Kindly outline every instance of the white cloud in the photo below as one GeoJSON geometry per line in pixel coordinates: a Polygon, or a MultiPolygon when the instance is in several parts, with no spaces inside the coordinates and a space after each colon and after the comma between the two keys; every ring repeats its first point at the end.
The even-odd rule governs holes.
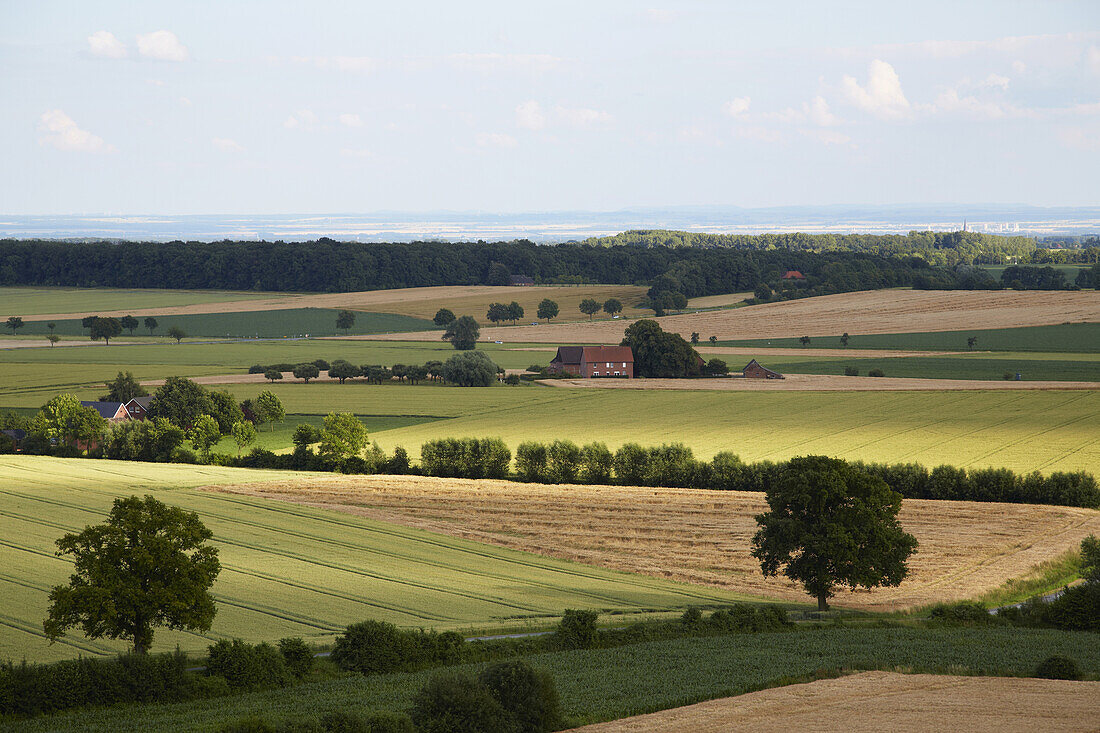
{"type": "Polygon", "coordinates": [[[910,105],[902,90],[899,77],[893,67],[888,63],[876,58],[871,62],[866,86],[861,86],[855,78],[847,75],[843,77],[842,87],[849,100],[857,107],[875,116],[885,119],[894,119],[907,116],[910,111],[910,105]]]}
{"type": "Polygon", "coordinates": [[[800,124],[810,124],[820,127],[834,126],[841,122],[840,118],[831,112],[827,101],[819,95],[809,102],[804,102],[800,108],[787,108],[777,114],[765,115],[765,117],[776,119],[782,122],[800,124]]]}
{"type": "Polygon", "coordinates": [[[234,153],[243,152],[244,148],[233,139],[214,137],[211,141],[216,148],[224,152],[234,153]]]}
{"type": "Polygon", "coordinates": [[[1007,90],[1010,83],[1010,77],[1005,76],[992,73],[981,82],[980,82],[979,86],[992,87],[999,87],[1002,91],[1007,90]]]}
{"type": "Polygon", "coordinates": [[[360,115],[352,113],[345,113],[338,116],[338,120],[342,125],[355,128],[362,127],[364,123],[361,118],[360,115]]]}
{"type": "Polygon", "coordinates": [[[741,117],[747,112],[751,104],[751,98],[747,96],[743,97],[738,97],[726,102],[723,106],[724,113],[732,117],[741,117]]]}
{"type": "Polygon", "coordinates": [[[65,151],[98,153],[115,152],[117,148],[108,144],[101,138],[85,130],[80,129],[72,119],[62,111],[55,109],[42,114],[39,119],[38,130],[40,135],[38,139],[39,144],[65,151]]]}
{"type": "Polygon", "coordinates": [[[476,142],[479,147],[515,148],[518,145],[518,141],[510,135],[501,133],[482,133],[477,135],[476,142]]]}
{"type": "Polygon", "coordinates": [[[1011,65],[1013,71],[1017,74],[1021,74],[1025,72],[1027,68],[1027,64],[1020,60],[1014,60],[1011,65]]]}
{"type": "Polygon", "coordinates": [[[611,114],[605,111],[587,108],[571,108],[556,106],[554,110],[555,118],[567,126],[576,127],[586,127],[610,123],[613,118],[611,114]]]}
{"type": "Polygon", "coordinates": [[[1092,45],[1087,49],[1085,56],[1087,68],[1094,74],[1100,74],[1100,46],[1092,45]]]}
{"type": "Polygon", "coordinates": [[[493,71],[513,69],[540,71],[546,71],[556,68],[562,64],[562,58],[546,54],[511,54],[489,53],[459,53],[448,56],[448,60],[457,67],[481,71],[493,71]]]}
{"type": "Polygon", "coordinates": [[[380,61],[374,58],[365,56],[295,56],[290,59],[292,63],[311,65],[319,69],[346,72],[368,73],[378,70],[382,65],[380,61]]]}
{"type": "Polygon", "coordinates": [[[807,129],[799,131],[804,135],[827,145],[843,145],[855,148],[849,136],[833,130],[815,129],[807,129]]]}
{"type": "Polygon", "coordinates": [[[127,56],[127,50],[124,44],[109,31],[100,30],[87,37],[89,51],[92,55],[106,58],[119,59],[127,56]]]}
{"type": "Polygon", "coordinates": [[[292,114],[284,121],[283,126],[289,129],[297,129],[295,128],[310,129],[316,127],[320,121],[316,114],[307,109],[305,110],[300,110],[292,114]]]}
{"type": "Polygon", "coordinates": [[[776,129],[760,126],[747,126],[743,127],[737,127],[732,130],[735,137],[761,142],[776,143],[783,140],[783,133],[776,129]]]}
{"type": "Polygon", "coordinates": [[[981,99],[973,95],[960,95],[958,88],[951,88],[939,94],[931,106],[930,111],[937,113],[959,113],[978,119],[1000,119],[1006,117],[1010,109],[995,101],[981,99]]]}
{"type": "Polygon", "coordinates": [[[170,30],[159,30],[145,34],[138,34],[137,39],[138,51],[141,56],[153,59],[167,61],[186,61],[189,57],[188,50],[170,30]]]}
{"type": "Polygon", "coordinates": [[[515,112],[516,125],[524,129],[537,130],[542,129],[546,124],[546,119],[541,106],[538,101],[530,100],[517,105],[515,112]]]}

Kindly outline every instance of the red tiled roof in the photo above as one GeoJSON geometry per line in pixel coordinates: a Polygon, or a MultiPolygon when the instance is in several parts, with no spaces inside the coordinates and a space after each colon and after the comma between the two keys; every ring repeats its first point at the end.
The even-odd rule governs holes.
{"type": "Polygon", "coordinates": [[[805,279],[805,277],[800,271],[794,270],[789,270],[784,274],[782,279],[805,279]]]}
{"type": "Polygon", "coordinates": [[[595,362],[623,362],[634,363],[633,355],[630,346],[560,346],[553,361],[565,364],[575,364],[595,362]]]}

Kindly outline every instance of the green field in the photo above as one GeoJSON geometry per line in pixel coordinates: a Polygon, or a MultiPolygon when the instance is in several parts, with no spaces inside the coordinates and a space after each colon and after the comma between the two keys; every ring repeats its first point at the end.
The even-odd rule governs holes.
{"type": "MultiPolygon", "coordinates": [[[[1084,353],[1100,353],[1100,322],[1000,329],[862,335],[850,334],[848,349],[874,349],[964,351],[968,349],[968,337],[977,337],[975,351],[1022,351],[1084,353]]],[[[803,348],[797,338],[781,338],[718,342],[718,346],[752,347],[773,346],[801,349],[842,348],[839,333],[832,336],[817,336],[812,338],[810,344],[803,348]]]]}
{"type": "MultiPolygon", "coordinates": [[[[358,335],[404,331],[419,331],[438,328],[432,321],[395,314],[356,312],[356,322],[346,333],[335,326],[339,310],[319,308],[291,309],[159,316],[157,329],[154,334],[165,338],[169,327],[179,327],[191,338],[275,338],[313,336],[358,335]]],[[[56,321],[55,333],[63,337],[87,337],[88,330],[82,327],[80,319],[56,321]]],[[[49,332],[45,321],[29,321],[18,333],[22,336],[45,335],[49,332]]],[[[150,336],[143,324],[134,330],[134,336],[150,336]]]]}
{"type": "Polygon", "coordinates": [[[791,357],[783,356],[761,357],[761,361],[770,368],[782,373],[801,374],[826,374],[843,375],[846,366],[855,367],[862,376],[872,369],[881,369],[887,377],[977,380],[1001,380],[1006,372],[1014,376],[1018,373],[1026,381],[1100,381],[1100,354],[1035,354],[1003,352],[988,354],[930,357],[866,358],[823,357],[817,359],[811,354],[792,353],[791,357]]]}
{"type": "Polygon", "coordinates": [[[289,296],[297,293],[278,293],[254,291],[224,291],[190,290],[36,287],[0,287],[0,310],[6,315],[16,315],[24,317],[38,314],[94,312],[175,306],[289,296]]]}
{"type": "MultiPolygon", "coordinates": [[[[537,654],[528,659],[533,666],[552,673],[569,723],[576,725],[625,717],[748,692],[826,671],[842,669],[897,669],[955,674],[1030,675],[1038,663],[1052,654],[1072,657],[1088,675],[1100,674],[1100,635],[1087,633],[1007,628],[973,629],[831,628],[789,632],[662,640],[614,648],[537,654]]],[[[408,710],[415,692],[435,673],[429,672],[348,677],[296,687],[179,704],[158,704],[75,711],[31,720],[7,722],[9,731],[85,732],[208,731],[243,717],[261,716],[271,720],[316,717],[331,711],[408,710]]],[[[469,665],[457,669],[476,673],[483,665],[469,665]]]]}
{"type": "Polygon", "coordinates": [[[196,511],[213,533],[224,569],[213,589],[220,611],[209,634],[157,631],[156,649],[202,650],[215,639],[237,637],[255,641],[294,636],[325,642],[351,622],[373,617],[403,626],[448,629],[496,628],[546,622],[566,608],[585,608],[630,614],[728,602],[740,597],[732,593],[561,561],[319,509],[193,489],[203,485],[284,479],[293,474],[227,468],[19,456],[0,456],[0,538],[5,560],[0,571],[0,659],[46,661],[83,654],[104,654],[123,650],[123,643],[85,640],[78,632],[51,646],[41,632],[49,587],[66,580],[71,563],[54,555],[54,541],[63,534],[103,520],[114,497],[150,493],[168,503],[196,511]]]}
{"type": "MultiPolygon", "coordinates": [[[[263,424],[257,426],[257,437],[254,443],[244,449],[246,453],[254,448],[262,448],[273,451],[285,451],[293,445],[292,437],[296,427],[301,424],[308,424],[320,429],[323,425],[324,415],[288,414],[284,422],[275,425],[263,424]]],[[[441,418],[430,416],[368,415],[359,414],[359,419],[367,428],[371,435],[377,432],[411,426],[433,421],[441,418]]],[[[239,448],[231,436],[223,436],[220,442],[214,446],[213,451],[235,456],[239,448]]]]}

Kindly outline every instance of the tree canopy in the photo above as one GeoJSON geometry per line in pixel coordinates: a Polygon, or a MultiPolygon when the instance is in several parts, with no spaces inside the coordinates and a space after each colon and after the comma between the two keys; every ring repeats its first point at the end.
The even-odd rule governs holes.
{"type": "Polygon", "coordinates": [[[367,429],[355,415],[350,413],[331,413],[324,418],[323,426],[320,437],[320,455],[333,460],[342,461],[360,454],[366,446],[368,437],[367,429]]]}
{"type": "Polygon", "coordinates": [[[701,359],[689,343],[677,334],[665,332],[655,320],[641,319],[633,323],[626,329],[621,345],[630,346],[634,357],[635,375],[647,377],[683,377],[699,375],[701,359]]]}
{"type": "Polygon", "coordinates": [[[880,478],[842,460],[820,456],[793,458],[784,466],[764,495],[770,510],[756,517],[759,528],[753,539],[753,556],[759,560],[764,576],[775,576],[780,572],[800,584],[816,599],[820,610],[826,610],[837,586],[873,588],[899,585],[908,573],[907,559],[917,548],[917,540],[901,528],[897,518],[903,498],[880,478]]]}
{"type": "Polygon", "coordinates": [[[558,304],[554,301],[549,299],[543,299],[539,304],[537,310],[537,317],[540,319],[545,319],[549,322],[553,318],[557,316],[559,312],[558,304]]]}
{"type": "Polygon", "coordinates": [[[455,314],[450,310],[446,308],[440,308],[433,317],[433,321],[437,326],[446,327],[456,319],[455,314]]]}
{"type": "Polygon", "coordinates": [[[579,310],[583,313],[589,316],[590,320],[594,314],[600,310],[601,306],[599,302],[592,298],[586,298],[581,301],[579,305],[579,310]]]}
{"type": "Polygon", "coordinates": [[[356,317],[354,312],[347,310],[342,310],[337,314],[336,327],[339,329],[347,331],[354,325],[356,317]]]}
{"type": "Polygon", "coordinates": [[[95,316],[90,325],[90,336],[92,340],[98,340],[102,338],[108,345],[110,339],[116,337],[122,333],[123,328],[119,319],[111,317],[101,317],[95,316]]]}
{"type": "Polygon", "coordinates": [[[123,372],[119,371],[114,381],[107,382],[108,394],[101,397],[101,401],[114,401],[126,403],[137,397],[148,396],[148,392],[129,371],[123,372]]]}
{"type": "Polygon", "coordinates": [[[137,653],[147,653],[156,627],[203,632],[209,630],[217,609],[209,591],[220,571],[217,548],[206,543],[213,536],[195,513],[168,506],[150,496],[116,499],[106,522],[60,538],[57,542],[59,556],[72,555],[75,567],[67,585],[57,585],[50,591],[48,612],[43,627],[51,642],[61,637],[68,629],[80,625],[87,637],[131,640],[137,653]]]}
{"type": "Polygon", "coordinates": [[[474,318],[464,315],[455,320],[448,325],[441,339],[449,341],[456,350],[470,350],[474,349],[480,334],[479,326],[474,318]]]}
{"type": "Polygon", "coordinates": [[[485,354],[479,351],[472,351],[454,355],[443,364],[442,375],[445,380],[459,386],[476,386],[485,387],[490,386],[495,382],[498,371],[497,365],[485,354]]]}
{"type": "Polygon", "coordinates": [[[71,394],[61,394],[50,399],[41,409],[32,421],[30,432],[40,435],[61,445],[70,445],[79,441],[89,443],[99,439],[106,428],[106,422],[94,408],[82,405],[78,397],[71,394]]]}

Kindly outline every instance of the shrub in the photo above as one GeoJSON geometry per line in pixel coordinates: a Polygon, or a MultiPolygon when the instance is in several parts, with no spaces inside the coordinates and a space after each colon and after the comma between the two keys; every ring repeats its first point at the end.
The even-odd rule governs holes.
{"type": "Polygon", "coordinates": [[[555,633],[555,640],[559,646],[569,649],[587,649],[595,645],[598,635],[596,623],[598,619],[598,613],[594,611],[586,611],[569,609],[564,612],[555,633]]]}
{"type": "Polygon", "coordinates": [[[173,463],[198,464],[198,458],[194,451],[181,447],[177,447],[172,449],[169,455],[168,460],[173,463]]]}
{"type": "Polygon", "coordinates": [[[753,606],[746,604],[735,604],[729,607],[716,610],[707,620],[708,625],[724,632],[747,633],[755,633],[781,630],[792,625],[782,608],[774,605],[762,606],[753,606]]]}
{"type": "Polygon", "coordinates": [[[846,366],[844,370],[845,376],[859,376],[859,371],[856,367],[850,366],[846,366]]]}
{"type": "Polygon", "coordinates": [[[547,449],[547,478],[554,483],[575,483],[580,469],[581,457],[581,449],[571,441],[555,440],[547,449]]]}
{"type": "Polygon", "coordinates": [[[483,478],[506,478],[511,460],[511,452],[500,438],[469,438],[457,439],[449,438],[429,441],[423,444],[421,451],[421,468],[425,475],[444,477],[483,478]]]}
{"type": "Polygon", "coordinates": [[[872,377],[884,377],[885,375],[882,369],[875,368],[868,371],[867,376],[872,377]]]}
{"type": "Polygon", "coordinates": [[[584,446],[581,450],[581,477],[586,483],[599,484],[606,484],[610,482],[613,465],[613,455],[605,444],[601,442],[594,442],[584,446]]]}
{"type": "Polygon", "coordinates": [[[680,619],[681,625],[689,629],[698,629],[702,624],[702,614],[699,608],[692,606],[684,611],[680,619]]]}
{"type": "Polygon", "coordinates": [[[1047,658],[1036,667],[1034,676],[1039,678],[1065,680],[1082,680],[1082,674],[1075,660],[1061,656],[1055,655],[1047,658]]]}
{"type": "Polygon", "coordinates": [[[524,481],[535,482],[546,481],[548,457],[546,446],[541,443],[529,441],[520,444],[516,450],[516,468],[518,476],[524,481]]]}
{"type": "Polygon", "coordinates": [[[489,387],[495,382],[498,368],[484,352],[476,351],[468,351],[451,356],[442,366],[442,376],[446,381],[459,386],[468,387],[489,387]]]}
{"type": "Polygon", "coordinates": [[[1042,617],[1046,625],[1065,630],[1100,631],[1100,582],[1087,582],[1082,584],[1064,589],[1061,595],[1047,604],[1042,617]]]}
{"type": "Polygon", "coordinates": [[[278,643],[278,648],[283,657],[289,671],[298,679],[302,679],[312,670],[314,661],[314,651],[300,637],[280,639],[278,643]]]}
{"type": "Polygon", "coordinates": [[[636,443],[627,443],[620,447],[616,452],[613,459],[614,474],[620,483],[628,485],[639,485],[643,484],[648,464],[648,458],[646,450],[636,443]]]}
{"type": "Polygon", "coordinates": [[[519,733],[545,733],[560,729],[564,725],[559,698],[552,678],[548,673],[535,670],[524,660],[511,660],[492,665],[479,674],[478,681],[487,688],[514,721],[514,729],[519,733]]]}
{"type": "Polygon", "coordinates": [[[331,656],[332,660],[343,669],[368,674],[376,674],[394,671],[404,668],[412,650],[404,633],[391,623],[379,621],[370,620],[348,625],[344,634],[337,638],[331,656]]]}
{"type": "Polygon", "coordinates": [[[384,469],[386,473],[397,475],[409,474],[411,465],[409,457],[406,450],[400,446],[394,448],[394,454],[392,458],[387,461],[384,469]]]}
{"type": "Polygon", "coordinates": [[[256,364],[249,367],[248,374],[262,374],[267,371],[267,367],[263,365],[256,364]]]}
{"type": "Polygon", "coordinates": [[[239,639],[231,641],[223,639],[208,647],[207,675],[223,677],[232,689],[251,690],[273,687],[285,686],[291,682],[292,675],[282,655],[269,644],[263,643],[254,646],[239,639]]]}
{"type": "Polygon", "coordinates": [[[998,617],[992,614],[981,604],[973,601],[961,601],[954,603],[947,603],[937,604],[929,609],[929,618],[933,621],[953,625],[986,625],[998,622],[998,617]]]}
{"type": "Polygon", "coordinates": [[[747,467],[735,453],[724,451],[715,455],[711,462],[711,469],[710,480],[708,488],[719,490],[746,490],[747,467]]]}
{"type": "Polygon", "coordinates": [[[516,374],[510,374],[505,377],[504,383],[511,386],[519,385],[521,380],[520,379],[520,375],[516,374]]]}
{"type": "Polygon", "coordinates": [[[419,733],[510,733],[514,730],[510,716],[486,686],[466,676],[451,674],[433,676],[414,697],[411,718],[419,733]]]}

